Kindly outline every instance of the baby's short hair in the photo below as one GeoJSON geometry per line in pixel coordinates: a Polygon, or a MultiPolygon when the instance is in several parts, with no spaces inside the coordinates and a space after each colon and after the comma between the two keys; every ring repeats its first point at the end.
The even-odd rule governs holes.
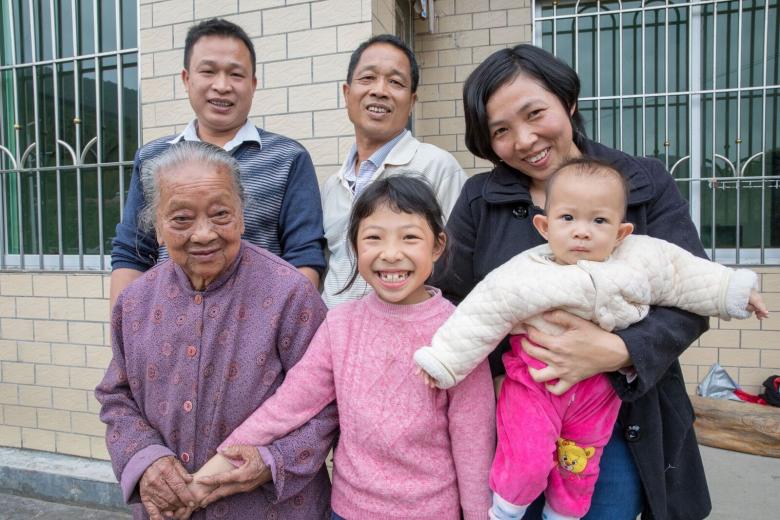
{"type": "Polygon", "coordinates": [[[604,179],[613,178],[618,181],[623,197],[623,218],[625,218],[627,207],[629,191],[629,185],[627,179],[613,166],[605,162],[585,156],[569,159],[559,166],[551,175],[545,183],[545,213],[547,213],[549,208],[549,203],[556,181],[562,176],[569,174],[585,177],[599,178],[604,179]]]}

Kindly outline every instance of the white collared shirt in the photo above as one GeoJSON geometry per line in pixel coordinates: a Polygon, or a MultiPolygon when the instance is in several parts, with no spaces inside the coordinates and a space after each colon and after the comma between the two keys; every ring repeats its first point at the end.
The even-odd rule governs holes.
{"type": "MultiPolygon", "coordinates": [[[[248,118],[245,123],[237,132],[233,138],[222,147],[225,151],[229,152],[244,142],[249,141],[256,142],[262,146],[261,139],[258,130],[248,118]]],[[[183,141],[201,141],[197,133],[197,119],[193,119],[181,133],[169,142],[171,145],[183,141]]]]}
{"type": "MultiPolygon", "coordinates": [[[[352,189],[356,197],[360,195],[365,187],[372,181],[375,172],[381,167],[389,153],[396,145],[409,131],[404,129],[395,137],[383,145],[373,153],[370,157],[359,164],[357,174],[354,168],[349,168],[344,171],[344,178],[348,183],[352,189]]],[[[357,146],[354,142],[347,157],[346,164],[355,164],[357,158],[357,146]]]]}

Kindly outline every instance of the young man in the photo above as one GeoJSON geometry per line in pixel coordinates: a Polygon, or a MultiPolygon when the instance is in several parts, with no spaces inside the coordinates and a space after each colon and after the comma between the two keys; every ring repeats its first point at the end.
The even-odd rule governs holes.
{"type": "Polygon", "coordinates": [[[255,75],[255,51],[251,40],[239,26],[225,20],[211,19],[191,27],[185,40],[184,65],[181,77],[196,117],[181,134],[157,139],[143,146],[136,154],[130,188],[122,220],[117,226],[112,253],[111,306],[123,289],[156,263],[160,253],[155,235],[142,232],[138,227],[137,216],[145,204],[139,178],[142,162],[161,153],[171,145],[180,141],[205,141],[221,147],[233,155],[239,163],[246,196],[244,214],[246,228],[244,238],[282,257],[318,286],[320,273],[324,268],[322,217],[317,180],[309,153],[300,145],[291,139],[256,128],[247,118],[257,82],[255,75]]]}
{"type": "Polygon", "coordinates": [[[340,292],[351,276],[352,265],[346,233],[348,217],[354,200],[368,184],[384,176],[394,174],[409,174],[423,176],[432,186],[445,215],[449,215],[466,177],[460,166],[451,154],[433,145],[420,142],[405,128],[415,103],[419,72],[414,53],[397,37],[390,35],[378,35],[361,44],[352,54],[343,91],[349,118],[355,128],[355,142],[339,172],[326,181],[322,190],[322,203],[327,246],[330,254],[327,273],[324,280],[323,297],[328,307],[361,297],[370,289],[360,276],[348,291],[340,292]]]}

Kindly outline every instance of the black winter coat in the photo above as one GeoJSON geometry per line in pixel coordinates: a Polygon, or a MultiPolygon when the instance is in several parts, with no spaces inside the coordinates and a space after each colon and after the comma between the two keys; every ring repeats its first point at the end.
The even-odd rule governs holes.
{"type": "MultiPolygon", "coordinates": [[[[623,402],[619,418],[638,469],[645,493],[646,505],[642,518],[664,520],[705,518],[712,509],[699,451],[693,428],[693,409],[685,388],[678,356],[709,327],[707,319],[673,308],[654,307],[644,320],[616,333],[624,340],[638,376],[630,385],[622,374],[609,374],[613,386],[623,402]]],[[[525,175],[502,163],[491,171],[474,176],[467,181],[449,218],[447,228],[451,249],[448,262],[436,266],[437,277],[432,281],[454,302],[459,302],[491,271],[515,255],[544,242],[532,224],[532,217],[542,211],[533,205],[528,188],[530,180],[525,175]]],[[[634,232],[667,240],[701,257],[705,254],[696,230],[690,218],[688,204],[681,196],[673,179],[659,161],[634,157],[587,140],[580,149],[583,154],[609,163],[625,175],[630,185],[627,220],[635,225],[634,232]]],[[[505,373],[500,358],[509,343],[505,341],[489,356],[494,375],[505,373]]]]}

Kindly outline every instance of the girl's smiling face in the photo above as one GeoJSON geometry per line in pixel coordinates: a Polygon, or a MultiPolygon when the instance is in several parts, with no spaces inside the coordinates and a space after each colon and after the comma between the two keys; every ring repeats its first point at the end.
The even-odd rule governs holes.
{"type": "Polygon", "coordinates": [[[434,263],[442,254],[446,239],[443,233],[437,238],[423,215],[395,211],[383,203],[370,215],[362,220],[359,225],[356,245],[358,272],[374,290],[381,299],[389,303],[402,304],[413,304],[422,302],[429,297],[424,285],[432,272],[434,263]]]}

